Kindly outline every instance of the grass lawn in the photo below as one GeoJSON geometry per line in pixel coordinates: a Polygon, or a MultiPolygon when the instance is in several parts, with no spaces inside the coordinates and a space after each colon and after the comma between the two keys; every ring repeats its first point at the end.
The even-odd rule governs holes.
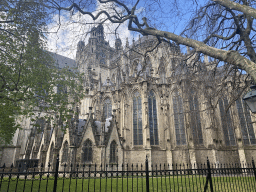
{"type": "MultiPolygon", "coordinates": [[[[93,191],[100,192],[122,192],[120,191],[129,192],[139,192],[146,191],[146,181],[145,177],[143,178],[136,176],[132,178],[131,177],[127,178],[105,178],[79,179],[59,178],[57,185],[57,191],[66,191],[64,192],[72,191],[70,192],[77,191],[77,192],[84,191],[89,192],[93,191]]],[[[150,188],[150,192],[181,191],[193,191],[195,192],[204,190],[204,186],[206,181],[206,177],[192,176],[178,176],[180,177],[174,176],[175,177],[169,176],[164,176],[160,177],[150,177],[149,182],[150,188]]],[[[256,190],[256,183],[254,177],[213,177],[213,186],[215,192],[220,191],[218,192],[228,191],[236,192],[241,191],[248,192],[250,191],[255,192],[256,190]]],[[[27,191],[39,192],[37,191],[47,191],[51,192],[53,189],[53,185],[54,181],[51,176],[48,181],[44,177],[44,180],[29,180],[19,179],[18,183],[17,180],[11,180],[10,183],[8,178],[4,178],[0,191],[4,192],[9,191],[27,191]]]]}

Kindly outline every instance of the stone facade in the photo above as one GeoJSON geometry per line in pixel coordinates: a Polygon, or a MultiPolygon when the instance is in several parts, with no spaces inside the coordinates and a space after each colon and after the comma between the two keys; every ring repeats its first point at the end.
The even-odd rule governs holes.
{"type": "MultiPolygon", "coordinates": [[[[144,163],[147,156],[150,164],[168,163],[173,164],[183,164],[205,163],[208,156],[212,163],[245,163],[253,158],[256,159],[256,150],[255,129],[251,115],[241,98],[225,112],[225,107],[229,98],[227,93],[220,101],[213,112],[208,107],[207,101],[203,91],[194,90],[184,91],[187,81],[183,80],[184,74],[176,72],[184,60],[185,55],[180,52],[178,45],[162,43],[145,57],[138,54],[152,49],[157,42],[157,38],[150,36],[142,37],[131,45],[127,42],[123,49],[121,39],[116,39],[115,48],[110,47],[108,42],[104,40],[104,27],[100,25],[91,30],[88,45],[81,41],[77,44],[77,54],[76,63],[79,71],[84,74],[84,88],[86,95],[76,107],[79,115],[74,115],[66,132],[61,131],[61,125],[54,128],[51,122],[42,122],[43,133],[33,133],[33,125],[30,125],[30,136],[18,145],[13,161],[18,158],[35,158],[46,164],[53,163],[59,154],[62,170],[65,163],[69,166],[76,163],[101,164],[144,163]],[[179,74],[181,79],[174,76],[179,74]]],[[[211,62],[206,58],[204,62],[209,66],[204,70],[210,70],[211,62]]],[[[190,58],[186,60],[187,64],[192,62],[190,58]]]]}

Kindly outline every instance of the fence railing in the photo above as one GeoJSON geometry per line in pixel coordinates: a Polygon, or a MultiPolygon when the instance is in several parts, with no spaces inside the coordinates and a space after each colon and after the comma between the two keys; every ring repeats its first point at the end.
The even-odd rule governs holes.
{"type": "Polygon", "coordinates": [[[144,165],[132,164],[121,164],[99,165],[91,164],[89,165],[81,164],[66,166],[68,165],[59,165],[58,158],[52,171],[53,166],[49,164],[45,170],[43,163],[39,167],[29,168],[29,166],[21,172],[21,165],[14,167],[12,166],[8,168],[4,166],[0,168],[0,191],[81,191],[94,192],[98,191],[125,192],[132,192],[151,191],[155,192],[162,191],[217,191],[256,191],[256,171],[254,162],[247,164],[210,164],[209,160],[204,164],[185,165],[177,164],[173,165],[165,164],[149,165],[147,158],[144,165]]]}

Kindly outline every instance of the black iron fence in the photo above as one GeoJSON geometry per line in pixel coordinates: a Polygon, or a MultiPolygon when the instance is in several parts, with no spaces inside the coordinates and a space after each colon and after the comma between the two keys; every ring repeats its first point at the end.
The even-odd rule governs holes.
{"type": "Polygon", "coordinates": [[[130,192],[140,192],[144,191],[148,192],[179,191],[233,191],[256,191],[256,171],[254,162],[247,164],[210,164],[208,159],[206,164],[183,165],[179,164],[172,165],[168,164],[150,165],[147,160],[144,165],[140,164],[122,165],[116,164],[104,165],[77,165],[73,166],[59,165],[58,158],[54,167],[50,165],[45,169],[43,164],[32,168],[28,165],[26,169],[22,169],[21,165],[14,167],[6,168],[4,165],[0,170],[0,191],[73,191],[85,191],[89,192],[93,191],[130,192]]]}

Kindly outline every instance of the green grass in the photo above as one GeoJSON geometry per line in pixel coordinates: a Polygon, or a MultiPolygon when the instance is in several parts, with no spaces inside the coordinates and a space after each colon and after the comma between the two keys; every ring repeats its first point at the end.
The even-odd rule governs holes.
{"type": "MultiPolygon", "coordinates": [[[[75,191],[79,192],[82,191],[82,185],[83,187],[83,191],[90,191],[103,192],[110,192],[108,191],[119,192],[123,191],[126,192],[130,191],[139,192],[146,191],[146,178],[136,177],[132,178],[112,178],[114,179],[109,178],[84,179],[71,179],[67,178],[65,179],[59,178],[57,185],[57,191],[62,191],[62,190],[66,192],[70,190],[71,192],[75,191]]],[[[149,183],[151,192],[156,192],[158,188],[158,192],[173,191],[193,191],[195,192],[204,190],[204,186],[206,181],[205,177],[185,176],[179,177],[175,176],[174,179],[172,176],[168,177],[161,176],[163,177],[150,177],[149,183]]],[[[229,191],[235,192],[242,191],[247,192],[251,191],[256,192],[256,183],[254,177],[212,177],[213,181],[214,191],[220,191],[218,192],[229,191]]],[[[17,191],[31,191],[31,187],[33,192],[43,191],[47,191],[52,192],[54,180],[51,178],[47,181],[45,177],[41,182],[38,180],[28,180],[20,179],[18,182],[14,180],[9,182],[8,181],[8,178],[4,178],[4,181],[2,182],[1,191],[5,192],[8,188],[8,183],[9,183],[9,191],[15,191],[17,185],[17,191]],[[38,189],[40,184],[40,190],[38,189]]]]}

